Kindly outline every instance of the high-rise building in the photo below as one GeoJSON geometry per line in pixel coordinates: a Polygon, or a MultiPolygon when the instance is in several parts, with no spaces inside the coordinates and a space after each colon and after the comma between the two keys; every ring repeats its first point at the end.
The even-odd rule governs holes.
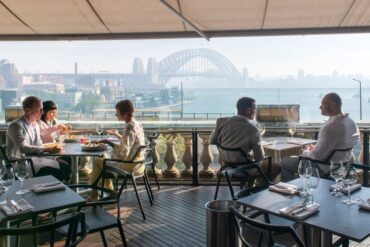
{"type": "Polygon", "coordinates": [[[133,64],[133,74],[144,74],[144,69],[142,60],[139,58],[135,58],[133,64]]]}
{"type": "Polygon", "coordinates": [[[5,88],[15,88],[20,89],[22,85],[21,84],[21,78],[14,64],[11,63],[7,60],[1,60],[0,63],[0,74],[4,80],[5,82],[5,88]]]}
{"type": "Polygon", "coordinates": [[[8,106],[13,105],[17,102],[18,94],[18,90],[16,89],[4,89],[0,91],[1,98],[1,102],[2,110],[5,110],[8,106]]]}

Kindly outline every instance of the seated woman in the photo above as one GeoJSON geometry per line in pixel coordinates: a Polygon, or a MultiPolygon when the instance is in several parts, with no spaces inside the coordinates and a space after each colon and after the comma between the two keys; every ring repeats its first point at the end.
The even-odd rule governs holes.
{"type": "MultiPolygon", "coordinates": [[[[125,160],[129,160],[133,158],[132,156],[135,155],[140,146],[145,145],[145,138],[144,131],[142,125],[133,118],[134,108],[132,102],[129,100],[123,100],[119,102],[115,105],[116,112],[116,116],[119,121],[123,121],[126,123],[123,130],[122,135],[116,130],[107,130],[107,133],[111,134],[117,137],[120,141],[120,143],[114,143],[108,140],[102,140],[98,142],[100,142],[108,144],[113,147],[112,158],[115,159],[125,160]]],[[[113,164],[117,164],[122,169],[130,173],[140,174],[144,172],[145,167],[144,164],[118,163],[110,163],[113,164]]],[[[103,168],[103,162],[104,158],[98,158],[94,160],[92,173],[90,175],[89,183],[92,184],[97,178],[100,174],[103,168]]],[[[90,201],[98,199],[98,194],[96,190],[92,190],[92,191],[88,199],[90,201]]],[[[139,159],[143,159],[145,154],[145,149],[135,158],[139,159]]],[[[111,187],[110,180],[103,186],[107,187],[111,187]]]]}
{"type": "MultiPolygon", "coordinates": [[[[54,101],[49,100],[43,102],[43,112],[38,123],[40,127],[40,134],[42,143],[54,143],[54,137],[62,134],[69,128],[65,125],[57,123],[56,117],[57,115],[57,106],[54,101]]],[[[56,160],[58,161],[60,169],[64,172],[64,180],[69,182],[71,172],[71,168],[69,164],[71,164],[71,157],[57,157],[56,160]]],[[[50,174],[51,170],[47,170],[45,174],[50,174]]]]}

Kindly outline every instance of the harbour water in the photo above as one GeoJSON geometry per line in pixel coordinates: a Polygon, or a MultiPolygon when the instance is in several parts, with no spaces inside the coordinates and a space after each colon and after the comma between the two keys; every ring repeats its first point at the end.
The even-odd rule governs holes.
{"type": "MultiPolygon", "coordinates": [[[[322,97],[329,92],[336,92],[341,96],[343,104],[343,112],[348,113],[356,121],[360,120],[360,101],[358,88],[300,88],[293,89],[281,88],[227,88],[223,89],[217,88],[209,88],[195,89],[188,88],[184,89],[184,96],[191,96],[191,104],[184,105],[184,113],[236,113],[236,101],[241,97],[247,96],[256,99],[257,104],[300,104],[300,122],[321,122],[328,118],[321,116],[319,108],[322,97]]],[[[367,101],[370,97],[370,88],[362,88],[362,119],[366,121],[370,121],[370,102],[367,101]]]]}

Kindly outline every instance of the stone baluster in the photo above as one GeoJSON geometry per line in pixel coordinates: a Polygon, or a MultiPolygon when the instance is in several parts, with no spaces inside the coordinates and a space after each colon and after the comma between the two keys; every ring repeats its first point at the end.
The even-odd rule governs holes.
{"type": "MultiPolygon", "coordinates": [[[[157,139],[153,139],[151,142],[152,150],[153,148],[152,154],[153,164],[155,172],[157,176],[158,177],[162,175],[162,171],[156,167],[160,159],[160,157],[156,146],[157,144],[157,139]]],[[[153,171],[152,169],[148,169],[148,172],[149,176],[153,176],[153,171]]]]}
{"type": "Polygon", "coordinates": [[[360,136],[360,142],[361,148],[358,156],[358,160],[360,164],[363,164],[363,153],[364,149],[363,142],[363,133],[361,133],[360,136]]]}
{"type": "Polygon", "coordinates": [[[192,171],[193,173],[192,164],[193,160],[192,145],[192,136],[186,135],[183,136],[184,140],[185,149],[183,155],[182,160],[185,166],[185,169],[181,171],[181,176],[185,178],[193,177],[192,176],[192,171]]]}
{"type": "Polygon", "coordinates": [[[200,162],[202,163],[203,167],[203,169],[199,172],[199,176],[201,177],[208,178],[212,178],[214,175],[214,170],[210,168],[210,164],[212,163],[213,159],[210,147],[209,140],[209,136],[207,135],[200,135],[202,142],[203,147],[200,158],[200,162]]]}
{"type": "Polygon", "coordinates": [[[88,164],[91,163],[91,159],[92,160],[90,156],[81,156],[79,162],[79,176],[81,180],[88,180],[89,176],[90,172],[91,174],[92,169],[88,167],[88,164]]]}
{"type": "Polygon", "coordinates": [[[175,178],[179,176],[179,171],[175,166],[175,164],[177,160],[177,156],[175,150],[174,144],[174,139],[172,135],[167,139],[167,147],[166,152],[164,158],[164,160],[167,165],[167,167],[163,174],[164,177],[168,177],[175,178]]]}

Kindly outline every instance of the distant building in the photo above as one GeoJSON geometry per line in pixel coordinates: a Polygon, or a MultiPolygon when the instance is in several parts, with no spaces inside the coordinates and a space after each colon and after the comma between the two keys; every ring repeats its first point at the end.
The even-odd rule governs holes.
{"type": "Polygon", "coordinates": [[[144,69],[142,60],[139,58],[135,58],[133,64],[133,74],[137,75],[138,74],[144,74],[144,69]]]}
{"type": "Polygon", "coordinates": [[[82,92],[70,92],[68,93],[61,94],[57,97],[56,101],[61,108],[64,109],[68,109],[75,106],[81,101],[82,97],[82,92]]]}
{"type": "Polygon", "coordinates": [[[8,88],[16,88],[20,89],[22,87],[21,82],[21,78],[14,64],[9,62],[8,60],[1,60],[0,63],[0,74],[4,80],[5,82],[5,87],[8,88]]]}
{"type": "Polygon", "coordinates": [[[4,89],[0,91],[1,99],[1,104],[2,110],[4,110],[11,105],[15,105],[17,101],[18,97],[18,89],[4,89]]]}
{"type": "Polygon", "coordinates": [[[64,84],[45,82],[33,82],[31,83],[27,83],[23,85],[23,89],[25,93],[30,93],[36,91],[43,91],[55,93],[60,93],[60,94],[64,93],[64,84]]]}

